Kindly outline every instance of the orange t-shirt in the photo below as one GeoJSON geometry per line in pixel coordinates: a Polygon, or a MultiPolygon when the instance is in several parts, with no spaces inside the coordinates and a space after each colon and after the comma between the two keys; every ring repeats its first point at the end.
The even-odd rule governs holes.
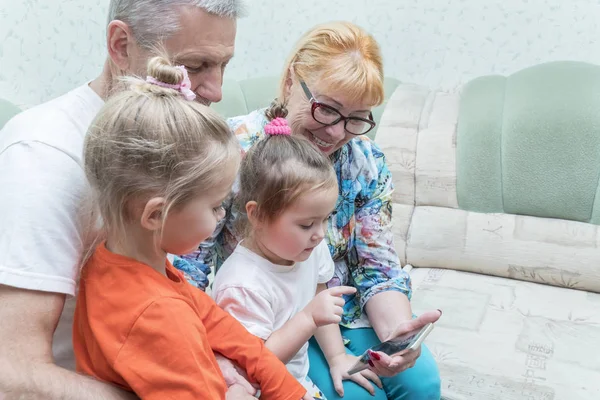
{"type": "Polygon", "coordinates": [[[73,327],[73,342],[78,371],[134,392],[142,399],[212,400],[225,398],[226,386],[213,352],[217,352],[238,363],[261,388],[261,399],[301,400],[306,391],[287,371],[283,363],[266,348],[261,340],[248,332],[239,322],[217,306],[209,296],[187,283],[182,274],[166,261],[167,277],[136,260],[112,253],[102,244],[97,249],[82,271],[73,327]]]}

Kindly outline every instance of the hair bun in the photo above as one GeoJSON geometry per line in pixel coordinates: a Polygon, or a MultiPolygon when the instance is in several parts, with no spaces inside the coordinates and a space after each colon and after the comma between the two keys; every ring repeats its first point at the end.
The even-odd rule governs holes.
{"type": "Polygon", "coordinates": [[[165,57],[161,56],[157,56],[149,59],[147,70],[148,74],[144,85],[140,85],[140,89],[148,93],[156,94],[160,96],[171,96],[180,95],[190,102],[196,98],[196,94],[192,89],[192,85],[186,69],[184,65],[175,66],[165,57]]]}
{"type": "Polygon", "coordinates": [[[170,85],[177,85],[181,83],[184,78],[184,74],[180,69],[176,67],[166,58],[162,56],[155,56],[149,60],[147,70],[147,74],[158,81],[163,82],[170,85]]]}
{"type": "Polygon", "coordinates": [[[271,121],[277,118],[286,118],[288,113],[286,106],[286,104],[282,102],[277,99],[274,99],[265,114],[269,121],[271,121]]]}

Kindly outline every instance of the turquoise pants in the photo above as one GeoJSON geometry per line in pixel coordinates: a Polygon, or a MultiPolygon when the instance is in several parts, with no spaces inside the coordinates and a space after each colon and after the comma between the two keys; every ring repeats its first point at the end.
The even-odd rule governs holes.
{"type": "MultiPolygon", "coordinates": [[[[431,353],[426,346],[422,345],[421,354],[414,367],[390,378],[381,378],[383,390],[375,386],[375,396],[371,397],[367,391],[352,381],[347,380],[343,382],[344,390],[344,400],[362,400],[366,399],[387,400],[440,400],[441,385],[438,367],[431,353]]],[[[336,394],[330,375],[327,362],[315,339],[312,337],[308,351],[310,364],[309,376],[324,394],[328,400],[343,399],[336,394]]],[[[347,329],[342,327],[342,335],[351,341],[346,348],[347,353],[359,356],[366,350],[380,342],[372,328],[347,329]]]]}

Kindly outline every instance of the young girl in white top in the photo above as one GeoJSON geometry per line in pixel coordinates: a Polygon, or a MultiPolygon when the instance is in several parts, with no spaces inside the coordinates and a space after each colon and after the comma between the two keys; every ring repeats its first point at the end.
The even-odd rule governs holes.
{"type": "Polygon", "coordinates": [[[307,351],[308,341],[317,330],[328,325],[337,331],[345,301],[341,296],[354,293],[356,289],[349,287],[326,289],[325,285],[333,276],[334,264],[324,238],[326,224],[338,198],[337,178],[329,159],[311,143],[299,135],[290,136],[291,130],[284,118],[286,112],[282,106],[276,104],[267,111],[271,121],[265,128],[266,138],[253,146],[243,159],[240,174],[240,187],[236,199],[243,216],[245,238],[221,267],[215,279],[212,294],[217,303],[241,322],[252,333],[266,341],[266,346],[286,364],[288,369],[305,387],[314,399],[324,399],[323,395],[307,376],[309,368],[307,351]]]}

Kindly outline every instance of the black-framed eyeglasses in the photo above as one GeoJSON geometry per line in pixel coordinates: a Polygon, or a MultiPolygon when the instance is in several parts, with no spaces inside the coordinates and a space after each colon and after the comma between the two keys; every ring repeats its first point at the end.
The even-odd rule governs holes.
{"type": "Polygon", "coordinates": [[[347,117],[343,115],[335,108],[317,101],[308,88],[304,81],[300,81],[300,84],[311,104],[311,113],[314,120],[320,124],[328,126],[335,125],[343,120],[344,122],[344,129],[349,133],[355,135],[364,135],[373,129],[376,125],[371,112],[369,114],[368,118],[364,118],[353,116],[347,117]]]}

